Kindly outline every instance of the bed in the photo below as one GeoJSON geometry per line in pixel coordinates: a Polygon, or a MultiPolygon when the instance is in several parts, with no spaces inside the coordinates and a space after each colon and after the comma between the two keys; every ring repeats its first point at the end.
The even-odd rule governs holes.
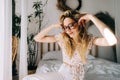
{"type": "MultiPolygon", "coordinates": [[[[23,80],[50,80],[54,79],[52,77],[54,76],[56,76],[57,79],[55,80],[64,80],[60,75],[59,73],[56,73],[60,67],[60,66],[62,63],[62,53],[59,47],[60,46],[58,46],[54,43],[53,45],[52,43],[52,47],[51,49],[51,44],[48,44],[48,48],[44,48],[44,44],[41,44],[41,55],[42,53],[41,57],[42,58],[39,63],[35,74],[30,75],[26,76],[23,80]],[[48,52],[46,52],[45,53],[43,49],[48,49],[48,52]],[[49,75],[46,78],[46,76],[48,73],[49,75]],[[45,73],[46,75],[43,74],[45,73]],[[43,55],[43,51],[44,53],[43,55]],[[51,74],[52,76],[51,78],[51,74]]],[[[106,59],[101,59],[96,56],[99,54],[96,54],[98,50],[99,49],[95,46],[91,52],[87,55],[87,59],[88,63],[85,66],[85,79],[83,80],[120,80],[120,64],[115,63],[110,61],[104,60],[106,59]]]]}

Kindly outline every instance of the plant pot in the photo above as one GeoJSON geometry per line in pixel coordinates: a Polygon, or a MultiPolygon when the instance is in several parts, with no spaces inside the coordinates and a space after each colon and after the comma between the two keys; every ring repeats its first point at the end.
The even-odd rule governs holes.
{"type": "Polygon", "coordinates": [[[36,72],[37,66],[28,66],[28,74],[34,74],[36,72]]]}
{"type": "Polygon", "coordinates": [[[28,70],[28,74],[34,74],[36,71],[37,70],[28,70]]]}

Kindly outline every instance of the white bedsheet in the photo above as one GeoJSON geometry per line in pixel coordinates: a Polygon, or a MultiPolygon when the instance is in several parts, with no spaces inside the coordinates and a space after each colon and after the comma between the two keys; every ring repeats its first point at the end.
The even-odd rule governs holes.
{"type": "Polygon", "coordinates": [[[113,75],[103,74],[87,74],[86,76],[85,74],[85,79],[83,80],[120,80],[120,78],[116,77],[111,76],[113,75]]]}
{"type": "Polygon", "coordinates": [[[86,68],[86,73],[97,74],[110,74],[117,77],[120,77],[120,64],[119,64],[112,62],[102,59],[96,58],[97,59],[89,60],[87,65],[85,66],[86,68]]]}
{"type": "Polygon", "coordinates": [[[23,80],[64,80],[62,76],[59,72],[50,72],[48,73],[42,73],[36,74],[38,73],[30,75],[29,75],[23,78],[23,80]]]}
{"type": "MultiPolygon", "coordinates": [[[[86,65],[85,66],[85,73],[86,71],[85,76],[85,80],[120,80],[120,64],[119,64],[102,59],[96,58],[94,59],[90,59],[86,65]]],[[[57,60],[44,60],[43,62],[42,60],[38,67],[36,73],[40,74],[41,73],[45,73],[49,72],[56,71],[58,70],[62,62],[57,60]]]]}
{"type": "MultiPolygon", "coordinates": [[[[83,80],[120,80],[120,64],[119,64],[112,62],[102,59],[96,58],[97,59],[92,59],[88,61],[88,62],[85,66],[85,79],[83,80]]],[[[63,80],[63,77],[57,72],[56,72],[59,68],[62,63],[62,61],[56,60],[42,60],[44,61],[40,61],[40,62],[37,69],[36,74],[32,75],[30,75],[24,78],[23,80],[53,80],[56,76],[56,80],[63,80]],[[49,72],[51,73],[48,73],[49,72]]]]}
{"type": "Polygon", "coordinates": [[[60,67],[62,63],[62,61],[56,60],[44,60],[40,62],[36,71],[36,73],[44,73],[51,72],[58,71],[58,70],[60,67]]]}
{"type": "MultiPolygon", "coordinates": [[[[83,80],[120,80],[120,64],[119,64],[112,62],[102,59],[96,58],[92,56],[89,55],[87,59],[88,59],[88,63],[85,66],[85,79],[83,80]]],[[[50,52],[45,55],[44,56],[43,61],[42,59],[38,65],[38,67],[35,74],[26,76],[23,80],[55,80],[56,77],[56,80],[63,80],[63,78],[60,74],[60,73],[57,72],[60,67],[62,63],[62,58],[60,57],[61,55],[60,53],[62,52],[58,51],[56,52],[50,52]]]]}
{"type": "MultiPolygon", "coordinates": [[[[102,59],[97,58],[95,59],[89,60],[87,64],[85,65],[85,69],[86,73],[97,74],[110,74],[114,76],[119,77],[120,75],[120,64],[119,64],[112,62],[102,59]]],[[[38,66],[36,73],[45,73],[55,71],[57,71],[62,63],[62,61],[54,60],[47,60],[49,61],[45,60],[43,62],[42,60],[38,66]]]]}

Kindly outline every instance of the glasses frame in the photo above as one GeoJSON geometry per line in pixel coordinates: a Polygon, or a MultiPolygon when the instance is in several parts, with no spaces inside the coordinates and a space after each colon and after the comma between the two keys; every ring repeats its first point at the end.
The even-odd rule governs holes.
{"type": "Polygon", "coordinates": [[[77,22],[71,22],[73,23],[69,23],[68,26],[63,25],[62,28],[64,31],[68,31],[69,30],[75,29],[76,27],[77,22]]]}

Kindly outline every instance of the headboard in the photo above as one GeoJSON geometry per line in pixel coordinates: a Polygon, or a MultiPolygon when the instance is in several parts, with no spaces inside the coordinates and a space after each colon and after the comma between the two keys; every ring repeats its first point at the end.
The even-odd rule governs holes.
{"type": "Polygon", "coordinates": [[[94,56],[94,57],[98,57],[98,46],[96,45],[94,45],[90,51],[90,54],[94,56]]]}
{"type": "Polygon", "coordinates": [[[56,43],[40,43],[40,48],[41,60],[43,55],[45,52],[53,51],[57,51],[60,50],[60,46],[56,43]]]}
{"type": "MultiPolygon", "coordinates": [[[[40,48],[41,60],[43,55],[45,52],[53,51],[57,51],[60,50],[60,46],[56,43],[40,43],[40,48]]],[[[94,56],[94,57],[98,57],[98,46],[92,46],[94,47],[90,50],[90,54],[94,56]]]]}

